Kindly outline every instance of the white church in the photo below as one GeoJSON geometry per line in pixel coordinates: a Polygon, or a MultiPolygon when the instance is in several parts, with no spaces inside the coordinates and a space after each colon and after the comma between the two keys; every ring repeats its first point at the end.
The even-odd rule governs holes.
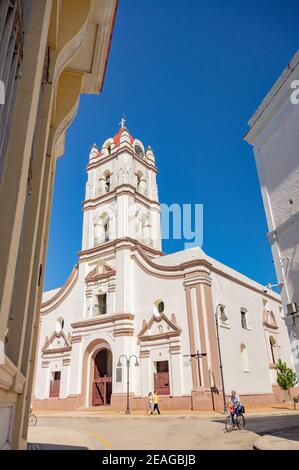
{"type": "Polygon", "coordinates": [[[117,410],[126,409],[127,379],[126,355],[130,360],[130,381],[129,388],[130,406],[132,410],[145,408],[148,392],[158,390],[161,409],[185,409],[204,410],[219,409],[223,406],[222,397],[221,362],[225,392],[237,389],[246,407],[278,402],[279,392],[276,382],[275,362],[280,358],[293,368],[293,361],[280,296],[274,292],[208,256],[198,247],[166,255],[161,251],[160,208],[156,179],[157,169],[152,148],[145,149],[141,141],[132,137],[123,123],[115,136],[105,141],[101,149],[94,145],[91,150],[87,167],[86,197],[83,206],[83,240],[77,263],[65,284],[60,288],[44,293],[41,311],[38,355],[33,402],[34,409],[58,409],[73,410],[105,405],[117,410]]]}

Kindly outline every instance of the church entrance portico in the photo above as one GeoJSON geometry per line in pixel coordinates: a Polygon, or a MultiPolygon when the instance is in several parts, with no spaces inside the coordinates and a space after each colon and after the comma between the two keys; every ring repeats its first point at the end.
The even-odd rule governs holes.
{"type": "Polygon", "coordinates": [[[111,397],[113,390],[113,381],[112,377],[113,363],[113,354],[109,343],[105,340],[101,338],[96,338],[89,342],[83,355],[82,372],[82,383],[81,388],[82,390],[81,401],[84,407],[102,406],[111,404],[111,397]]]}
{"type": "Polygon", "coordinates": [[[105,405],[110,405],[111,401],[112,389],[112,353],[107,349],[102,349],[95,352],[94,361],[94,370],[92,388],[92,406],[105,405]]]}

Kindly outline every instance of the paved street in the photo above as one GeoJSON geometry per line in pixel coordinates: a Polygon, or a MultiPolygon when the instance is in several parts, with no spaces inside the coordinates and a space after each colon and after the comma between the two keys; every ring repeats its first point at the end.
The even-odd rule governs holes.
{"type": "Polygon", "coordinates": [[[184,416],[150,416],[146,417],[138,416],[113,416],[72,418],[66,417],[39,417],[38,425],[29,429],[29,442],[44,442],[54,445],[54,448],[63,448],[68,445],[75,449],[84,447],[105,450],[147,449],[145,450],[162,449],[176,450],[183,449],[196,449],[200,450],[207,449],[252,449],[254,442],[259,435],[269,434],[299,441],[299,413],[286,415],[269,416],[247,416],[246,431],[234,431],[228,434],[224,431],[224,421],[222,415],[206,416],[190,415],[184,416]]]}

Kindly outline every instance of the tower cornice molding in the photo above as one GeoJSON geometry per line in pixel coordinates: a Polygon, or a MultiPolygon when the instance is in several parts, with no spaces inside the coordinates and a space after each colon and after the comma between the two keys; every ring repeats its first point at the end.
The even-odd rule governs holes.
{"type": "Polygon", "coordinates": [[[92,248],[82,250],[77,254],[79,258],[79,263],[88,262],[94,259],[97,259],[101,254],[101,257],[106,254],[115,253],[119,250],[126,249],[134,249],[138,246],[141,251],[147,253],[152,256],[162,256],[163,254],[161,251],[149,246],[143,244],[137,240],[130,237],[124,237],[100,244],[92,248]]]}
{"type": "Polygon", "coordinates": [[[161,203],[144,195],[138,191],[136,189],[133,185],[125,183],[115,187],[113,190],[108,192],[94,198],[90,198],[82,202],[83,210],[84,211],[88,210],[93,209],[99,205],[106,203],[112,202],[117,196],[124,195],[130,195],[134,197],[137,201],[147,205],[148,208],[152,208],[153,205],[159,208],[161,203]]]}
{"type": "Polygon", "coordinates": [[[86,167],[86,171],[90,171],[99,167],[106,163],[110,162],[121,154],[126,152],[130,154],[135,160],[142,164],[148,169],[158,173],[158,169],[155,165],[150,163],[146,160],[136,155],[132,149],[130,145],[126,143],[121,144],[122,146],[117,147],[112,151],[111,155],[104,157],[99,156],[97,157],[93,157],[92,161],[89,162],[86,167]]]}

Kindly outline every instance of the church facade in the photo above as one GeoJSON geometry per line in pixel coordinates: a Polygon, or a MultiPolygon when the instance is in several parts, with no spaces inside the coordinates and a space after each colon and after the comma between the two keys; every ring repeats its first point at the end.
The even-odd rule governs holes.
{"type": "Polygon", "coordinates": [[[156,181],[157,169],[152,148],[145,149],[141,141],[132,137],[123,123],[115,137],[107,139],[100,150],[95,144],[91,150],[87,167],[86,197],[83,206],[83,231],[82,248],[78,255],[78,262],[64,286],[44,293],[41,311],[38,354],[33,405],[36,409],[75,409],[106,405],[118,410],[125,409],[127,393],[127,372],[130,377],[129,392],[131,409],[144,409],[149,391],[157,390],[160,396],[161,408],[208,410],[223,407],[219,349],[221,354],[224,387],[227,393],[236,388],[246,406],[274,403],[279,397],[276,381],[275,363],[280,358],[293,368],[293,361],[282,309],[280,296],[261,285],[213,259],[197,247],[166,255],[161,250],[160,208],[156,181]]]}

